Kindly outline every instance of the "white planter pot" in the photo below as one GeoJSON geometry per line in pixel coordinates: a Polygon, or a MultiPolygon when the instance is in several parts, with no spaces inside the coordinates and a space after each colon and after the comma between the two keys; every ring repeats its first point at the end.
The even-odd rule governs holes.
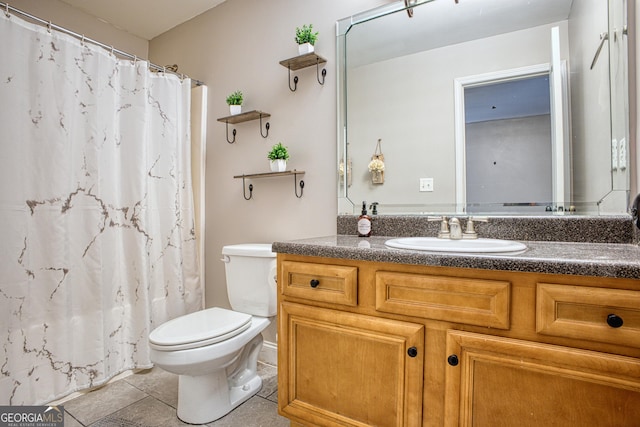
{"type": "Polygon", "coordinates": [[[276,160],[272,160],[270,161],[271,171],[274,172],[282,172],[286,171],[286,166],[287,160],[278,159],[276,160]]]}
{"type": "Polygon", "coordinates": [[[230,113],[231,115],[235,115],[240,114],[242,110],[242,106],[240,105],[230,105],[230,113]]]}
{"type": "Polygon", "coordinates": [[[302,55],[314,52],[314,46],[309,43],[305,43],[303,44],[299,44],[298,47],[299,54],[302,55]]]}

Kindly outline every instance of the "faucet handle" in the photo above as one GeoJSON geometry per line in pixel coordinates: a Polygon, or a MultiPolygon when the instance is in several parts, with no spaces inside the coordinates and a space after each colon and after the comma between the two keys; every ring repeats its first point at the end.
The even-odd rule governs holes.
{"type": "Polygon", "coordinates": [[[470,216],[467,221],[466,225],[466,229],[463,235],[463,238],[468,239],[477,239],[478,235],[474,227],[474,222],[487,222],[489,221],[488,217],[472,217],[470,216]]]}
{"type": "Polygon", "coordinates": [[[447,239],[450,237],[450,233],[448,225],[447,217],[445,216],[428,216],[427,219],[430,222],[436,221],[440,221],[441,225],[440,229],[438,233],[438,238],[447,239]]]}

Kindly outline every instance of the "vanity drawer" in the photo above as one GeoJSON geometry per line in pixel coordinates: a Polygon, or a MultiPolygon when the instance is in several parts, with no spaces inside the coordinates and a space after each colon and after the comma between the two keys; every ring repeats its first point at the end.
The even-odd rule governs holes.
{"type": "Polygon", "coordinates": [[[536,331],[541,334],[612,343],[640,348],[640,293],[636,291],[545,283],[538,283],[536,301],[536,331]]]}
{"type": "Polygon", "coordinates": [[[333,303],[351,306],[357,306],[357,267],[289,261],[283,261],[281,265],[283,282],[280,290],[286,296],[303,298],[321,302],[333,303]]]}
{"type": "Polygon", "coordinates": [[[390,313],[407,315],[438,320],[504,329],[509,329],[510,291],[512,286],[509,281],[430,275],[400,273],[396,272],[378,271],[375,276],[376,296],[376,310],[390,313]]]}

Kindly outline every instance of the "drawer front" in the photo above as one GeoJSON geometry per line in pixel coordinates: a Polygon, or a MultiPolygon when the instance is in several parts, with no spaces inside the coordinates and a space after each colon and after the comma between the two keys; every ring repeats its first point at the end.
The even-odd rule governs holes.
{"type": "Polygon", "coordinates": [[[511,283],[507,281],[415,274],[379,271],[376,275],[376,310],[384,312],[407,315],[438,320],[504,329],[509,329],[510,292],[511,283]]]}
{"type": "Polygon", "coordinates": [[[357,306],[357,267],[289,261],[283,261],[281,265],[282,281],[281,292],[287,296],[303,298],[323,302],[353,306],[357,306]]]}
{"type": "Polygon", "coordinates": [[[536,328],[538,333],[549,335],[612,343],[634,347],[640,347],[640,293],[636,291],[564,285],[560,284],[537,283],[536,310],[536,328]]]}

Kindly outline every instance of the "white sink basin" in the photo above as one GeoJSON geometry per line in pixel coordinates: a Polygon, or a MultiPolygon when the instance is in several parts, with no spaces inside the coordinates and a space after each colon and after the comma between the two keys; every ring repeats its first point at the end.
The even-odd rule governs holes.
{"type": "Polygon", "coordinates": [[[521,251],[526,249],[526,245],[515,241],[482,238],[474,239],[465,239],[459,240],[441,239],[433,237],[410,237],[406,238],[398,238],[385,241],[386,246],[394,248],[426,251],[439,252],[474,253],[509,253],[521,251]]]}

